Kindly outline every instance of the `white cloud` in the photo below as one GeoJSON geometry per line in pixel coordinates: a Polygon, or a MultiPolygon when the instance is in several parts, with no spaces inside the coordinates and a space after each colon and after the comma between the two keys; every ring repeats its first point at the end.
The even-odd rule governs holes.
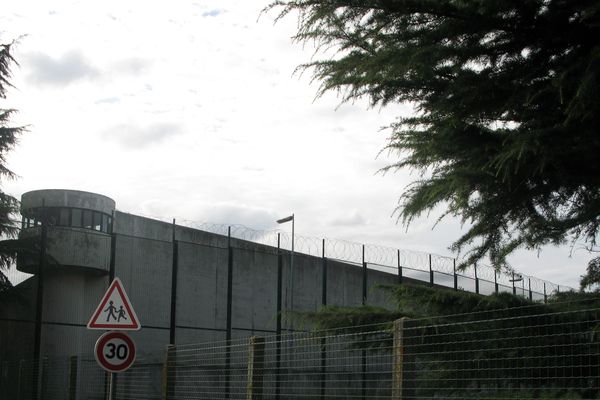
{"type": "Polygon", "coordinates": [[[55,86],[62,87],[79,80],[88,79],[92,79],[99,76],[99,72],[85,57],[81,51],[77,50],[71,50],[57,57],[53,57],[41,52],[33,52],[27,55],[22,64],[26,66],[29,71],[27,80],[36,85],[47,86],[55,86]]]}
{"type": "Polygon", "coordinates": [[[362,226],[366,224],[366,219],[360,214],[358,210],[352,210],[350,213],[336,218],[332,219],[330,223],[334,226],[362,226]]]}
{"type": "Polygon", "coordinates": [[[146,72],[152,63],[152,60],[134,57],[132,58],[127,58],[118,60],[111,66],[110,70],[114,71],[120,74],[138,75],[146,72]]]}
{"type": "Polygon", "coordinates": [[[116,141],[126,148],[132,150],[138,150],[154,144],[161,143],[169,139],[182,133],[182,128],[180,124],[165,122],[160,123],[150,124],[141,126],[136,124],[126,123],[113,126],[104,132],[103,137],[110,141],[116,141]]]}

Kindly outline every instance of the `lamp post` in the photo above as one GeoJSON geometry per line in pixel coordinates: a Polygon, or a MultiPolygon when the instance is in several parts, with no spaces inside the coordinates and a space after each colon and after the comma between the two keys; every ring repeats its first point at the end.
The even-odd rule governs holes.
{"type": "Polygon", "coordinates": [[[293,215],[275,221],[279,224],[286,223],[290,221],[292,222],[292,232],[291,249],[290,270],[288,287],[290,292],[290,310],[294,311],[293,310],[293,273],[294,251],[294,228],[295,222],[294,213],[293,215]]]}
{"type": "MultiPolygon", "coordinates": [[[[513,288],[513,295],[516,295],[516,288],[515,283],[518,282],[523,281],[523,276],[520,274],[515,274],[514,270],[512,273],[512,279],[508,280],[511,282],[512,282],[513,288]]],[[[523,287],[523,292],[524,290],[524,286],[523,287]]],[[[524,285],[524,283],[522,284],[524,285]]]]}

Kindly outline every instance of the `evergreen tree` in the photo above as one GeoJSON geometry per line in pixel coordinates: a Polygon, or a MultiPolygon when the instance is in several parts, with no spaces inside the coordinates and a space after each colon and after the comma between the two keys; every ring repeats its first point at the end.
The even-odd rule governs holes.
{"type": "Polygon", "coordinates": [[[455,251],[468,251],[464,266],[487,256],[497,268],[506,265],[506,256],[518,248],[536,249],[546,244],[559,244],[579,238],[594,247],[600,224],[600,32],[600,2],[592,0],[282,0],[271,4],[267,9],[278,8],[280,17],[299,11],[298,41],[314,41],[326,48],[339,49],[333,58],[313,61],[299,67],[312,70],[316,80],[321,82],[320,93],[339,90],[345,102],[366,97],[373,106],[407,102],[415,106],[415,116],[400,119],[390,126],[390,137],[387,149],[398,154],[398,161],[385,170],[409,168],[422,172],[422,179],[413,182],[401,197],[397,216],[405,223],[441,204],[447,204],[445,215],[459,216],[469,229],[451,246],[455,251]]]}
{"type": "Polygon", "coordinates": [[[588,290],[596,292],[600,292],[600,257],[595,257],[594,259],[590,260],[588,264],[586,269],[586,273],[581,278],[580,283],[580,287],[581,291],[588,290]]]}
{"type": "MultiPolygon", "coordinates": [[[[3,273],[14,263],[16,257],[17,241],[12,239],[18,234],[18,226],[15,220],[15,216],[19,211],[19,205],[18,200],[0,189],[0,238],[7,239],[0,241],[0,291],[10,286],[10,282],[3,273]]],[[[2,105],[0,108],[0,178],[7,179],[11,179],[15,178],[15,174],[6,167],[6,154],[15,146],[19,134],[24,131],[25,127],[17,127],[11,126],[10,121],[11,116],[16,112],[14,109],[6,108],[2,105]]],[[[11,65],[16,63],[11,54],[11,44],[0,44],[0,101],[5,101],[7,89],[12,86],[9,80],[11,76],[11,65]]]]}

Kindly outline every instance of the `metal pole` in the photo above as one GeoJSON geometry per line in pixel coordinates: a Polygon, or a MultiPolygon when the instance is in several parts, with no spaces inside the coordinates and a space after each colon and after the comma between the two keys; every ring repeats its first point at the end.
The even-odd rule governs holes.
{"type": "Polygon", "coordinates": [[[115,375],[111,372],[110,374],[109,372],[108,390],[108,400],[112,400],[113,398],[113,375],[115,375]]]}
{"type": "Polygon", "coordinates": [[[513,295],[516,295],[515,277],[515,274],[513,270],[512,273],[512,283],[513,295]]]}
{"type": "Polygon", "coordinates": [[[34,337],[34,362],[33,375],[32,398],[36,399],[38,395],[38,389],[39,371],[41,355],[41,336],[42,322],[43,300],[43,294],[44,274],[46,266],[47,225],[45,203],[45,199],[42,199],[42,205],[39,216],[41,225],[40,246],[38,270],[38,275],[36,299],[35,324],[34,337]]]}
{"type": "Polygon", "coordinates": [[[228,239],[227,243],[228,253],[227,299],[226,330],[226,354],[225,389],[225,399],[229,399],[230,395],[230,376],[231,354],[232,321],[232,288],[233,280],[232,282],[233,262],[233,253],[231,245],[231,228],[229,225],[228,230],[228,239]]]}
{"type": "MultiPolygon", "coordinates": [[[[293,313],[294,305],[294,281],[293,277],[294,267],[294,242],[295,236],[294,238],[295,232],[295,217],[292,213],[292,241],[291,246],[290,269],[290,309],[293,313]]],[[[293,319],[292,317],[291,327],[293,331],[293,319]]]]}
{"type": "Polygon", "coordinates": [[[23,380],[24,370],[23,372],[25,360],[21,359],[19,362],[18,372],[17,383],[17,400],[22,400],[22,390],[23,380]]]}
{"type": "MultiPolygon", "coordinates": [[[[110,261],[109,266],[109,278],[108,287],[115,278],[116,274],[116,235],[114,232],[114,228],[115,222],[114,215],[115,213],[114,210],[112,212],[111,235],[110,261]]],[[[108,372],[105,372],[105,381],[108,381],[108,375],[107,377],[108,372]]],[[[112,388],[116,387],[116,382],[113,382],[112,388]]],[[[109,395],[105,394],[105,398],[109,395]]],[[[112,377],[115,379],[116,381],[116,377],[112,377]]]]}
{"type": "Polygon", "coordinates": [[[400,251],[398,248],[397,253],[397,259],[398,277],[398,284],[402,284],[403,280],[403,274],[401,262],[400,257],[400,251]]]}
{"type": "Polygon", "coordinates": [[[362,248],[362,262],[363,266],[362,271],[362,305],[366,305],[367,293],[367,264],[365,260],[365,246],[363,243],[362,248]]]}
{"type": "Polygon", "coordinates": [[[456,259],[453,259],[453,270],[454,286],[454,290],[458,290],[458,279],[456,271],[456,259]]]}
{"type": "MultiPolygon", "coordinates": [[[[365,246],[363,243],[362,248],[362,261],[363,265],[362,284],[362,290],[363,294],[362,299],[362,305],[366,305],[367,295],[367,264],[365,258],[365,246]]],[[[361,380],[361,387],[362,399],[365,400],[366,398],[366,350],[363,348],[361,352],[361,373],[362,371],[361,380]]],[[[363,344],[364,344],[365,339],[364,335],[362,338],[363,344]]]]}
{"type": "Polygon", "coordinates": [[[110,255],[109,274],[109,285],[114,280],[115,276],[116,254],[116,235],[114,232],[114,209],[112,212],[112,216],[111,233],[110,231],[111,239],[111,251],[110,255]]]}
{"type": "Polygon", "coordinates": [[[494,268],[494,277],[495,293],[497,294],[499,292],[499,288],[497,280],[497,272],[494,268]]]}
{"type": "Polygon", "coordinates": [[[429,263],[429,264],[430,286],[433,286],[434,284],[434,275],[432,267],[432,255],[430,254],[428,255],[429,263]]]}
{"type": "Polygon", "coordinates": [[[544,282],[543,285],[543,291],[544,299],[544,303],[547,303],[547,297],[546,286],[546,282],[544,282]]]}
{"type": "Polygon", "coordinates": [[[78,367],[78,356],[71,356],[69,359],[69,369],[68,392],[68,400],[76,400],[77,394],[77,389],[78,367]]]}
{"type": "MultiPolygon", "coordinates": [[[[327,357],[326,342],[326,338],[321,338],[320,342],[321,348],[321,377],[320,398],[323,399],[325,398],[326,388],[326,363],[327,357]]],[[[327,306],[327,260],[325,256],[325,239],[322,239],[322,303],[321,301],[322,306],[327,306]]]]}
{"type": "Polygon", "coordinates": [[[170,334],[169,336],[170,344],[175,344],[176,319],[177,291],[178,269],[178,243],[176,239],[175,239],[176,221],[177,220],[173,219],[172,228],[172,274],[171,278],[172,280],[171,284],[170,325],[170,334]]]}
{"type": "Polygon", "coordinates": [[[282,315],[281,317],[282,305],[282,261],[280,247],[280,232],[277,235],[277,310],[276,331],[277,335],[281,335],[282,315]]]}
{"type": "Polygon", "coordinates": [[[44,356],[41,360],[41,364],[40,366],[41,370],[40,375],[41,375],[40,379],[41,381],[39,387],[40,385],[40,391],[38,394],[37,400],[43,400],[44,398],[45,393],[47,385],[48,369],[48,358],[44,356]]]}
{"type": "Polygon", "coordinates": [[[479,282],[477,272],[477,265],[475,262],[474,267],[475,284],[475,288],[476,294],[478,294],[480,293],[479,286],[479,282]]]}
{"type": "Polygon", "coordinates": [[[325,239],[322,239],[322,300],[321,302],[322,306],[328,305],[327,304],[327,260],[325,256],[325,239]]]}
{"type": "Polygon", "coordinates": [[[282,302],[282,258],[280,248],[280,232],[277,235],[277,309],[276,332],[276,366],[275,377],[276,381],[275,390],[275,399],[279,400],[280,398],[281,363],[281,338],[282,318],[281,314],[282,302]]]}

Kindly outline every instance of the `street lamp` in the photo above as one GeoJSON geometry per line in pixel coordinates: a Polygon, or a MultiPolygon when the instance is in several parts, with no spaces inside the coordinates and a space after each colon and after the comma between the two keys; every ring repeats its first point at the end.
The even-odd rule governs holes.
{"type": "MultiPolygon", "coordinates": [[[[511,282],[512,282],[513,288],[513,295],[516,295],[516,288],[515,283],[518,282],[523,281],[523,276],[520,274],[515,274],[514,270],[513,272],[512,270],[512,279],[508,280],[511,282]]],[[[524,281],[523,283],[523,293],[524,291],[524,281]]]]}
{"type": "Polygon", "coordinates": [[[288,288],[290,288],[290,310],[293,310],[293,272],[294,250],[294,226],[295,222],[294,213],[293,215],[275,221],[279,224],[286,223],[290,221],[292,222],[292,232],[291,249],[290,272],[289,279],[288,288]]]}

